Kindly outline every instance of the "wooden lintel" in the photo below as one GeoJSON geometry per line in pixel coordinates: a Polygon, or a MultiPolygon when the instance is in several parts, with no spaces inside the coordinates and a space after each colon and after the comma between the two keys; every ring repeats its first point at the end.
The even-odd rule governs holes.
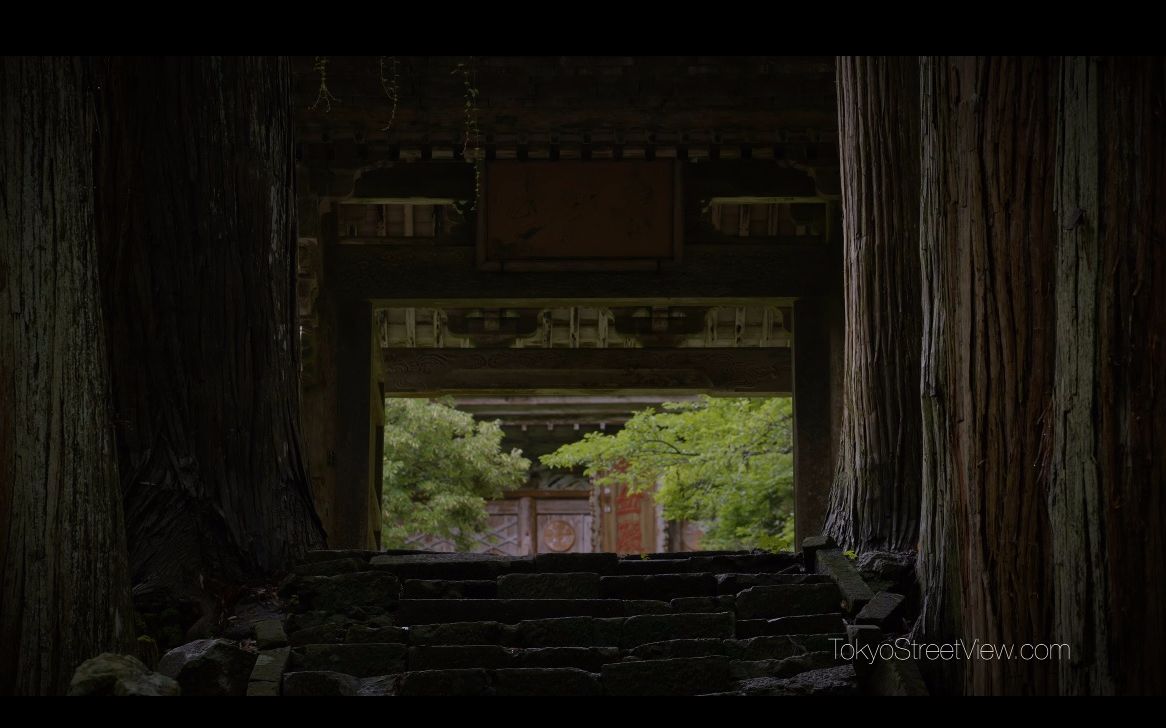
{"type": "Polygon", "coordinates": [[[424,247],[356,245],[337,246],[332,255],[338,297],[369,300],[385,305],[401,301],[479,299],[513,301],[536,299],[557,300],[631,300],[658,299],[664,302],[713,298],[736,299],[790,299],[823,294],[833,289],[833,278],[840,274],[827,249],[822,244],[780,245],[687,244],[683,265],[658,271],[559,272],[553,275],[535,272],[492,272],[475,270],[474,248],[453,246],[424,247]]]}
{"type": "Polygon", "coordinates": [[[561,394],[618,392],[629,393],[666,393],[670,392],[784,396],[792,392],[791,355],[789,348],[746,349],[685,349],[383,349],[386,396],[425,396],[515,393],[561,394]]]}

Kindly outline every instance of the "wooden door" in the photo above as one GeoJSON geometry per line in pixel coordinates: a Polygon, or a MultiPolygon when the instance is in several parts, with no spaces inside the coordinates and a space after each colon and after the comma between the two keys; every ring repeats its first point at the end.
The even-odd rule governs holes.
{"type": "Polygon", "coordinates": [[[592,551],[592,522],[593,518],[590,500],[578,498],[533,498],[532,509],[534,518],[533,541],[535,545],[534,553],[584,553],[592,551]]]}

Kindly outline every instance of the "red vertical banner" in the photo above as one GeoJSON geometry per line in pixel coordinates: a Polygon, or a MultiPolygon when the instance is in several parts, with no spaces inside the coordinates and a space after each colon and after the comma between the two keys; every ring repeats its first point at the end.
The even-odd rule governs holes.
{"type": "Polygon", "coordinates": [[[642,503],[647,494],[643,493],[630,493],[626,484],[620,484],[616,489],[615,509],[616,517],[617,539],[616,549],[618,553],[641,553],[647,550],[643,542],[643,529],[641,521],[642,513],[642,503]]]}

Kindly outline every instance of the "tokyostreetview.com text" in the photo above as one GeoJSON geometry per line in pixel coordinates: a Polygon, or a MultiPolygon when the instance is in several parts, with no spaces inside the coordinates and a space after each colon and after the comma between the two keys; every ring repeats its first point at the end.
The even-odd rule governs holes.
{"type": "Polygon", "coordinates": [[[1052,643],[996,644],[975,640],[969,643],[962,640],[949,643],[915,643],[905,636],[891,641],[876,644],[856,645],[843,638],[833,638],[835,658],[850,661],[862,661],[873,665],[876,660],[923,660],[936,661],[981,660],[985,661],[1004,660],[1039,661],[1052,660],[1067,660],[1071,658],[1071,645],[1052,643]]]}

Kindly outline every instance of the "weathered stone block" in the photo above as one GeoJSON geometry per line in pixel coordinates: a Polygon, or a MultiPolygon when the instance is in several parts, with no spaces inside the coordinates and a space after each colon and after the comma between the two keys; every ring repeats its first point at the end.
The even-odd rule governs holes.
{"type": "Polygon", "coordinates": [[[820,550],[816,555],[816,571],[829,575],[837,585],[843,596],[843,612],[849,614],[854,614],[863,608],[873,597],[873,593],[851,561],[838,549],[820,550]]]}
{"type": "Polygon", "coordinates": [[[763,636],[746,639],[730,640],[725,642],[726,652],[731,659],[735,660],[750,661],[783,659],[809,652],[805,644],[790,636],[763,636]]]}
{"type": "Polygon", "coordinates": [[[583,572],[508,574],[500,577],[497,581],[497,596],[504,599],[595,599],[600,597],[600,578],[597,573],[583,572]]]}
{"type": "Polygon", "coordinates": [[[726,646],[727,640],[708,638],[681,639],[650,643],[637,646],[628,651],[628,655],[643,660],[654,660],[729,655],[729,651],[726,646]]]}
{"type": "Polygon", "coordinates": [[[367,569],[367,562],[361,559],[347,558],[334,560],[309,562],[298,565],[293,568],[293,573],[302,576],[310,576],[315,575],[326,576],[357,572],[367,569]]]}
{"type": "Polygon", "coordinates": [[[417,671],[403,673],[397,687],[397,695],[407,696],[485,696],[493,693],[487,671],[482,669],[456,669],[452,670],[417,671]]]}
{"type": "Polygon", "coordinates": [[[724,655],[692,658],[629,661],[605,665],[600,673],[604,692],[608,695],[694,695],[704,693],[728,691],[732,686],[729,661],[724,655]]]}
{"type": "Polygon", "coordinates": [[[515,666],[525,668],[575,668],[598,673],[602,665],[620,660],[620,651],[614,647],[569,647],[558,647],[522,648],[511,650],[515,666]]]}
{"type": "Polygon", "coordinates": [[[687,612],[709,613],[724,612],[735,612],[735,597],[730,595],[712,597],[692,597],[673,599],[670,604],[672,611],[680,613],[687,612]]]}
{"type": "Polygon", "coordinates": [[[285,673],[282,686],[282,696],[349,696],[356,695],[358,687],[358,682],[356,678],[350,675],[336,672],[324,671],[302,671],[285,673]]]}
{"type": "Polygon", "coordinates": [[[205,639],[192,642],[170,650],[159,661],[158,672],[176,680],[182,688],[183,695],[245,695],[249,678],[257,657],[255,653],[243,649],[235,642],[219,639],[205,639]]]}
{"type": "Polygon", "coordinates": [[[261,681],[279,684],[284,673],[290,657],[290,648],[284,647],[276,649],[261,651],[258,655],[250,675],[250,682],[261,681]]]}
{"type": "Polygon", "coordinates": [[[459,581],[410,579],[404,582],[402,597],[409,599],[490,599],[498,597],[498,583],[493,580],[463,580],[459,581]]]}
{"type": "Polygon", "coordinates": [[[833,634],[845,632],[845,624],[840,614],[833,613],[831,614],[803,615],[777,618],[768,620],[769,627],[768,634],[773,635],[790,635],[833,634]]]}
{"type": "Polygon", "coordinates": [[[490,669],[509,667],[515,664],[514,657],[509,649],[501,646],[493,645],[427,645],[410,648],[408,654],[408,667],[410,671],[455,669],[470,666],[490,669]]]}
{"type": "Polygon", "coordinates": [[[686,571],[697,572],[706,572],[714,574],[731,573],[776,573],[792,567],[800,567],[802,562],[799,555],[788,553],[757,552],[748,554],[736,555],[699,556],[690,558],[690,568],[686,571]]]}
{"type": "MultiPolygon", "coordinates": [[[[560,618],[521,621],[516,626],[514,634],[514,644],[520,647],[581,646],[591,646],[599,644],[597,640],[595,620],[590,617],[568,617],[560,618]]],[[[615,642],[610,644],[618,644],[618,635],[615,642]]]]}
{"type": "Polygon", "coordinates": [[[251,680],[248,684],[246,692],[246,696],[250,697],[255,696],[262,696],[275,697],[280,696],[280,682],[274,682],[251,680]]]}
{"type": "Polygon", "coordinates": [[[304,557],[303,561],[307,563],[315,563],[333,561],[343,559],[356,559],[366,563],[373,557],[380,555],[382,552],[370,550],[354,549],[337,549],[333,550],[312,550],[307,552],[304,557]]]}
{"type": "Polygon", "coordinates": [[[887,631],[892,631],[893,623],[901,612],[901,608],[905,599],[904,595],[883,591],[877,594],[859,611],[854,620],[856,624],[877,626],[887,631]]]}
{"type": "Polygon", "coordinates": [[[621,559],[615,568],[614,575],[649,575],[685,573],[692,570],[690,559],[621,559]]]}
{"type": "Polygon", "coordinates": [[[583,670],[570,668],[536,669],[527,669],[520,668],[495,670],[493,674],[495,694],[505,696],[596,696],[601,694],[601,688],[598,676],[583,670]]]}
{"type": "Polygon", "coordinates": [[[111,653],[103,653],[82,663],[75,671],[68,690],[69,696],[178,696],[181,692],[179,683],[172,678],[150,670],[143,662],[134,656],[111,653]]]}
{"type": "Polygon", "coordinates": [[[289,634],[288,641],[291,646],[300,646],[310,644],[324,644],[345,642],[349,625],[338,623],[328,623],[300,629],[289,634]]]}
{"type": "Polygon", "coordinates": [[[712,574],[686,573],[670,574],[605,576],[600,581],[601,595],[606,598],[625,599],[639,599],[669,601],[678,598],[712,596],[716,594],[716,579],[712,574]]]}
{"type": "Polygon", "coordinates": [[[668,602],[651,600],[620,600],[623,607],[623,616],[633,616],[647,614],[665,614],[672,613],[672,607],[668,602]]]}
{"type": "Polygon", "coordinates": [[[823,549],[832,549],[836,547],[834,540],[829,536],[823,534],[808,537],[803,539],[802,548],[802,552],[805,563],[807,569],[811,571],[815,570],[816,564],[816,554],[823,549]]]}
{"type": "Polygon", "coordinates": [[[441,624],[424,624],[408,628],[409,643],[413,645],[481,645],[502,644],[506,634],[504,626],[496,622],[488,621],[479,622],[456,622],[441,624]]]}
{"type": "Polygon", "coordinates": [[[734,679],[740,680],[763,677],[787,678],[803,672],[836,666],[843,661],[836,658],[833,652],[820,651],[804,654],[794,655],[779,659],[768,659],[748,661],[743,660],[733,661],[731,666],[734,679]]]}
{"type": "Polygon", "coordinates": [[[717,593],[724,595],[734,595],[746,588],[757,586],[788,585],[816,583],[826,583],[830,581],[829,576],[818,574],[780,574],[774,573],[740,574],[716,574],[717,586],[717,593]]]}
{"type": "Polygon", "coordinates": [[[490,621],[512,624],[523,620],[575,616],[612,617],[623,615],[623,607],[619,601],[594,599],[501,599],[497,600],[475,599],[460,600],[402,600],[394,617],[399,625],[411,625],[443,622],[490,621]]]}
{"type": "Polygon", "coordinates": [[[369,563],[373,569],[394,574],[401,579],[462,581],[467,580],[492,580],[504,574],[531,570],[531,561],[490,555],[458,554],[385,555],[373,557],[369,563]]]}
{"type": "Polygon", "coordinates": [[[687,614],[653,615],[642,615],[628,618],[622,627],[620,646],[626,650],[642,644],[678,639],[707,638],[729,639],[734,636],[734,619],[732,614],[724,613],[707,614],[689,613],[687,614]]]}
{"type": "Polygon", "coordinates": [[[407,646],[400,644],[330,644],[326,645],[311,645],[295,649],[290,663],[296,671],[326,671],[339,672],[358,677],[370,677],[392,673],[403,672],[406,668],[407,646]]]}
{"type": "Polygon", "coordinates": [[[409,641],[409,630],[399,627],[370,627],[362,625],[354,625],[349,627],[345,635],[344,641],[348,643],[405,643],[409,641]]]}
{"type": "Polygon", "coordinates": [[[618,555],[611,553],[550,553],[536,555],[532,560],[532,572],[589,572],[599,574],[607,574],[614,573],[619,563],[618,555]]]}
{"type": "Polygon", "coordinates": [[[397,694],[397,690],[400,679],[400,675],[385,675],[360,680],[357,691],[357,696],[393,696],[397,694]]]}
{"type": "Polygon", "coordinates": [[[288,642],[288,638],[284,630],[282,622],[276,619],[257,621],[253,627],[256,643],[260,650],[266,650],[286,646],[288,642]]]}
{"type": "Polygon", "coordinates": [[[819,669],[801,673],[789,678],[777,678],[767,677],[750,679],[740,682],[741,691],[747,695],[858,695],[857,677],[851,665],[819,669]]]}
{"type": "Polygon", "coordinates": [[[391,574],[376,572],[358,572],[333,576],[310,576],[296,577],[283,590],[287,595],[295,597],[298,601],[297,611],[318,610],[344,614],[355,607],[373,606],[391,608],[399,597],[400,587],[398,580],[391,574]]]}
{"type": "Polygon", "coordinates": [[[740,592],[736,598],[737,617],[741,619],[752,619],[819,614],[836,612],[844,600],[837,586],[831,583],[821,584],[762,586],[748,588],[740,592]]]}

